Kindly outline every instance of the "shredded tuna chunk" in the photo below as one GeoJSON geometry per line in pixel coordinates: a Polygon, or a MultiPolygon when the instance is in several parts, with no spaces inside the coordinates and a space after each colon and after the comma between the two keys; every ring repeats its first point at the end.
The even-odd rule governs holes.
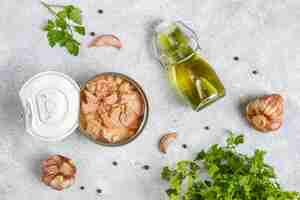
{"type": "Polygon", "coordinates": [[[86,85],[86,90],[93,94],[97,93],[96,92],[97,86],[96,82],[88,82],[86,85]]]}
{"type": "Polygon", "coordinates": [[[99,104],[91,103],[82,103],[81,106],[82,112],[86,114],[88,113],[92,113],[97,111],[98,105],[99,104]]]}
{"type": "Polygon", "coordinates": [[[103,136],[104,138],[112,143],[115,143],[123,140],[128,138],[129,132],[130,131],[126,128],[116,128],[108,129],[110,128],[105,128],[103,131],[103,136]]]}
{"type": "Polygon", "coordinates": [[[129,109],[134,112],[138,115],[144,112],[143,111],[144,106],[140,96],[137,92],[134,92],[130,94],[126,94],[122,95],[122,99],[121,102],[124,103],[126,102],[127,106],[127,109],[129,109]]]}
{"type": "Polygon", "coordinates": [[[86,100],[88,103],[97,103],[98,101],[97,95],[96,97],[93,93],[92,93],[87,90],[84,91],[84,92],[86,100]]]}
{"type": "Polygon", "coordinates": [[[107,75],[97,76],[94,80],[88,82],[87,86],[82,90],[81,101],[81,107],[80,126],[84,133],[96,140],[112,143],[117,143],[127,139],[134,135],[137,131],[143,119],[144,113],[144,100],[142,96],[132,83],[118,76],[107,75]]]}
{"type": "Polygon", "coordinates": [[[106,97],[104,101],[106,102],[104,103],[111,105],[116,104],[118,100],[118,96],[117,93],[114,93],[110,95],[111,96],[106,97]]]}
{"type": "Polygon", "coordinates": [[[128,82],[123,82],[125,83],[121,84],[120,88],[119,88],[121,93],[124,94],[130,93],[134,92],[134,87],[128,82]]]}

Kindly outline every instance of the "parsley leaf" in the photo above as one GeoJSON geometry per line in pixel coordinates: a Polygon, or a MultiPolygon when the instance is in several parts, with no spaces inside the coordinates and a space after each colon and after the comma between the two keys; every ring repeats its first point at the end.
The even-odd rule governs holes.
{"type": "Polygon", "coordinates": [[[54,47],[56,44],[57,43],[64,39],[64,33],[62,31],[54,30],[50,30],[49,32],[48,30],[47,38],[48,36],[49,45],[52,47],[54,47]]]}
{"type": "Polygon", "coordinates": [[[67,41],[65,45],[68,51],[71,55],[77,56],[79,52],[79,47],[77,42],[73,40],[68,40],[70,41],[67,41]]]}
{"type": "Polygon", "coordinates": [[[69,13],[68,14],[68,18],[74,22],[75,23],[81,25],[82,23],[81,12],[79,8],[73,7],[69,13]]]}
{"type": "Polygon", "coordinates": [[[85,35],[85,27],[81,26],[76,26],[75,25],[74,30],[81,35],[85,35]]]}
{"type": "Polygon", "coordinates": [[[172,176],[172,169],[171,171],[169,167],[164,167],[162,172],[161,175],[162,179],[167,180],[165,181],[169,181],[171,176],[172,176]]]}
{"type": "Polygon", "coordinates": [[[55,25],[62,30],[66,30],[67,28],[67,23],[65,19],[64,18],[60,18],[60,17],[55,20],[55,25]]]}
{"type": "Polygon", "coordinates": [[[179,161],[174,170],[168,167],[164,167],[161,175],[163,179],[169,182],[169,188],[166,192],[170,200],[256,200],[300,200],[300,194],[296,192],[284,191],[277,182],[276,176],[273,168],[264,162],[264,157],[267,152],[260,150],[256,150],[252,156],[242,154],[237,151],[237,146],[245,142],[243,135],[235,136],[232,132],[227,139],[227,143],[225,147],[214,144],[206,151],[202,150],[196,157],[195,161],[179,161]],[[208,174],[203,177],[203,173],[208,174]]]}
{"type": "Polygon", "coordinates": [[[47,32],[47,36],[50,47],[54,47],[58,44],[61,47],[65,47],[71,55],[77,56],[79,53],[80,42],[78,42],[76,38],[76,34],[83,36],[86,34],[85,28],[82,24],[82,18],[80,9],[72,5],[63,6],[55,5],[50,5],[43,2],[42,1],[42,5],[44,5],[54,17],[54,20],[49,20],[43,30],[47,32]],[[57,11],[56,9],[61,9],[57,11]]]}
{"type": "Polygon", "coordinates": [[[67,13],[65,9],[63,10],[58,12],[57,15],[59,18],[66,18],[67,17],[67,13]]]}
{"type": "Polygon", "coordinates": [[[235,137],[234,138],[234,134],[232,133],[230,133],[230,135],[227,139],[227,147],[233,149],[238,145],[241,144],[245,143],[244,142],[244,137],[243,135],[239,135],[235,137]]]}
{"type": "Polygon", "coordinates": [[[48,20],[47,24],[44,28],[45,31],[50,31],[54,29],[55,25],[55,24],[52,20],[48,20]]]}

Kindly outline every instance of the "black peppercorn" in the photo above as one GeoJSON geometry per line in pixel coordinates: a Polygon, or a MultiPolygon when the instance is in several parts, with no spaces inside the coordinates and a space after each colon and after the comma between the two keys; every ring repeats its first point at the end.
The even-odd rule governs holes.
{"type": "Polygon", "coordinates": [[[117,166],[119,164],[115,161],[114,161],[111,163],[115,166],[117,166]]]}
{"type": "Polygon", "coordinates": [[[255,75],[259,73],[258,72],[257,70],[253,70],[252,73],[253,74],[255,75]]]}
{"type": "Polygon", "coordinates": [[[91,36],[95,36],[95,32],[91,32],[90,34],[91,36]]]}
{"type": "Polygon", "coordinates": [[[83,186],[81,186],[80,189],[83,190],[86,188],[83,186]]]}
{"type": "Polygon", "coordinates": [[[99,195],[100,193],[101,195],[102,191],[101,189],[97,189],[96,191],[99,195]]]}
{"type": "Polygon", "coordinates": [[[236,56],[232,58],[235,60],[236,61],[240,60],[239,59],[239,57],[236,56]]]}
{"type": "Polygon", "coordinates": [[[186,149],[188,147],[186,146],[188,145],[184,144],[183,143],[182,148],[186,149]]]}
{"type": "Polygon", "coordinates": [[[101,9],[99,9],[98,12],[99,14],[103,14],[103,10],[101,9]]]}
{"type": "Polygon", "coordinates": [[[150,169],[150,166],[149,165],[145,165],[144,164],[143,169],[148,170],[150,169]]]}
{"type": "Polygon", "coordinates": [[[205,126],[204,129],[206,130],[210,130],[210,127],[209,126],[205,126]]]}

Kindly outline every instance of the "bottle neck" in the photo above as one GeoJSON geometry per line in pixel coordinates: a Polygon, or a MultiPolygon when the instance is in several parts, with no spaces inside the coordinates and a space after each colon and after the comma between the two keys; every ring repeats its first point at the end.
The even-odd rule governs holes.
{"type": "Polygon", "coordinates": [[[159,27],[164,31],[159,32],[157,36],[157,40],[159,48],[162,61],[164,63],[168,65],[173,64],[179,63],[185,60],[186,60],[195,54],[195,52],[191,45],[189,36],[185,34],[183,30],[177,25],[173,24],[167,27],[163,26],[159,27]]]}

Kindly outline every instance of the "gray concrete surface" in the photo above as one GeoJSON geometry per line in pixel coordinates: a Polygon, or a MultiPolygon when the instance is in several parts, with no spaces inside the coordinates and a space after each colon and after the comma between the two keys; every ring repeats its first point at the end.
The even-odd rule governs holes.
{"type": "Polygon", "coordinates": [[[160,170],[166,164],[173,164],[176,160],[190,158],[198,151],[214,143],[224,143],[227,129],[246,134],[247,144],[240,149],[244,152],[251,152],[256,148],[262,148],[268,151],[267,159],[275,168],[278,173],[280,181],[285,188],[300,191],[300,102],[300,4],[299,0],[192,0],[188,1],[176,0],[96,0],[50,1],[54,3],[74,3],[82,8],[88,32],[94,31],[98,34],[107,33],[114,33],[120,37],[125,47],[120,51],[109,48],[87,49],[86,45],[91,38],[87,36],[84,40],[80,55],[76,57],[69,56],[63,49],[52,49],[48,47],[45,33],[41,31],[41,26],[50,16],[37,0],[0,0],[0,165],[0,200],[28,200],[32,199],[53,200],[70,200],[95,199],[118,200],[123,199],[142,200],[165,199],[164,192],[166,184],[160,180],[160,170]],[[143,86],[149,99],[151,111],[147,127],[140,137],[128,145],[117,148],[110,148],[95,145],[77,132],[60,143],[45,143],[37,140],[25,132],[21,106],[18,97],[18,91],[24,82],[34,74],[47,70],[55,70],[66,73],[81,83],[98,73],[112,71],[124,73],[134,78],[143,86]],[[227,97],[201,112],[197,113],[178,102],[169,87],[163,70],[154,60],[149,50],[151,27],[154,21],[162,18],[181,19],[191,24],[199,35],[203,54],[215,68],[227,88],[227,97]],[[285,96],[286,108],[284,127],[272,135],[264,135],[258,133],[248,126],[243,115],[243,106],[249,97],[273,92],[277,92],[285,96]],[[73,187],[64,192],[51,191],[39,181],[41,160],[54,152],[74,158],[79,172],[76,183],[73,187]],[[166,156],[158,152],[157,143],[160,136],[170,130],[178,130],[179,138],[166,156]],[[146,171],[140,168],[145,164],[150,165],[150,170],[146,171]],[[104,190],[101,196],[95,192],[97,188],[104,190]],[[97,13],[98,9],[104,9],[102,16],[97,13]],[[181,148],[181,144],[188,144],[188,149],[181,148]],[[111,164],[114,160],[120,164],[116,167],[111,164]],[[207,131],[202,128],[207,125],[212,128],[207,131]],[[233,56],[238,56],[240,61],[234,61],[233,56]],[[253,75],[252,70],[257,70],[259,74],[253,75]],[[79,190],[80,186],[85,186],[85,190],[79,190]]]}

